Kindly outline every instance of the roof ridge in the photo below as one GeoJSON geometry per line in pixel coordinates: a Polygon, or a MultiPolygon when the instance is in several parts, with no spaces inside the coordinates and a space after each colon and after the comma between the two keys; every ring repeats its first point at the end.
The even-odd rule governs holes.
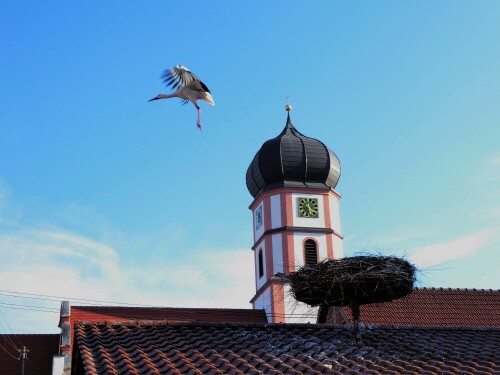
{"type": "Polygon", "coordinates": [[[124,309],[122,308],[139,309],[158,309],[181,310],[202,310],[206,311],[210,310],[211,311],[215,310],[222,311],[261,311],[256,309],[246,308],[223,308],[193,307],[179,307],[157,306],[134,306],[112,305],[72,305],[71,308],[117,308],[124,309]]]}
{"type": "MultiPolygon", "coordinates": [[[[353,330],[355,325],[349,324],[344,325],[328,324],[300,323],[271,323],[249,322],[213,322],[201,321],[151,320],[131,320],[127,321],[120,321],[116,322],[110,321],[97,322],[91,321],[81,321],[75,322],[75,326],[143,326],[147,327],[156,326],[190,326],[213,327],[232,327],[236,328],[253,327],[268,327],[269,329],[282,328],[307,328],[320,329],[325,328],[343,330],[353,330]]],[[[410,330],[463,331],[500,331],[500,327],[478,326],[438,326],[406,325],[369,325],[363,324],[359,326],[362,331],[385,330],[410,330]]]]}
{"type": "Polygon", "coordinates": [[[500,292],[500,289],[491,289],[467,288],[455,288],[447,287],[449,288],[437,287],[414,287],[414,291],[417,290],[429,290],[450,291],[468,291],[473,292],[471,291],[478,292],[500,292]]]}
{"type": "Polygon", "coordinates": [[[439,331],[444,330],[455,330],[462,331],[460,330],[471,331],[500,331],[500,327],[486,326],[444,326],[422,325],[375,325],[363,324],[359,327],[366,330],[381,329],[415,330],[418,329],[431,330],[435,330],[439,331]]]}
{"type": "MultiPolygon", "coordinates": [[[[105,320],[97,322],[93,321],[79,320],[74,323],[74,326],[85,326],[89,325],[106,326],[199,326],[222,327],[220,326],[229,327],[252,327],[256,326],[261,327],[270,325],[269,323],[249,322],[221,322],[213,321],[215,322],[190,320],[176,320],[168,319],[160,320],[142,319],[136,320],[130,319],[132,320],[122,321],[105,320]]],[[[286,324],[275,324],[282,326],[286,324]]]]}
{"type": "Polygon", "coordinates": [[[60,336],[60,333],[0,333],[0,337],[3,336],[60,336]]]}

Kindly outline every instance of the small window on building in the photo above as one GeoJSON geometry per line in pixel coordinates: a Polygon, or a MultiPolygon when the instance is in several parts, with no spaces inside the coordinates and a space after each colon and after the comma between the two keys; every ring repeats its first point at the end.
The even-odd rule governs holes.
{"type": "Polygon", "coordinates": [[[259,249],[258,256],[258,273],[260,279],[264,274],[264,270],[263,257],[262,249],[259,249]]]}
{"type": "Polygon", "coordinates": [[[305,241],[304,245],[304,249],[305,265],[312,265],[317,263],[318,262],[317,251],[317,245],[315,241],[311,239],[309,239],[305,241]]]}

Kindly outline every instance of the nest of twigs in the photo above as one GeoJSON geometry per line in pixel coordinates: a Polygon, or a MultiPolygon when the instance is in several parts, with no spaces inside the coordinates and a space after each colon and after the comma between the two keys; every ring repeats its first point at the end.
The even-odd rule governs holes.
{"type": "Polygon", "coordinates": [[[347,258],[328,260],[312,265],[305,266],[295,272],[288,274],[286,278],[290,279],[291,292],[297,300],[313,306],[323,305],[332,306],[349,306],[390,301],[404,296],[411,293],[415,279],[415,267],[404,259],[392,256],[355,256],[347,258]]]}

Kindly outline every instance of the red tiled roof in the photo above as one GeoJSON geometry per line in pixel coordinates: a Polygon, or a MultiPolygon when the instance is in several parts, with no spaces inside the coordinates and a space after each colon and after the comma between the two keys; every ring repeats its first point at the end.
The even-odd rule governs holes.
{"type": "Polygon", "coordinates": [[[52,375],[52,368],[53,356],[59,354],[59,346],[60,334],[0,334],[0,374],[5,375],[17,375],[21,374],[21,361],[16,358],[19,358],[19,353],[16,349],[21,349],[24,345],[29,351],[24,366],[25,370],[24,375],[52,375]]]}
{"type": "MultiPolygon", "coordinates": [[[[360,319],[361,323],[369,325],[405,325],[467,327],[500,327],[500,290],[453,289],[433,288],[415,288],[413,292],[407,296],[390,302],[384,303],[362,305],[360,319]]],[[[353,323],[351,311],[348,307],[342,307],[341,312],[349,323],[353,323]]],[[[328,322],[341,324],[345,321],[338,317],[334,320],[334,309],[331,307],[328,322]]]]}
{"type": "Polygon", "coordinates": [[[170,324],[103,325],[91,324],[75,326],[76,349],[73,358],[73,374],[79,375],[118,374],[153,374],[285,374],[289,375],[310,374],[456,374],[489,374],[500,373],[500,364],[497,351],[500,344],[500,329],[492,328],[384,327],[362,328],[363,343],[356,340],[351,327],[342,327],[330,325],[273,324],[174,323],[170,324]]]}
{"type": "MultiPolygon", "coordinates": [[[[199,322],[216,322],[267,323],[267,317],[264,310],[242,309],[214,308],[181,308],[159,307],[132,307],[110,306],[72,306],[69,321],[70,327],[82,321],[94,323],[129,323],[133,321],[141,321],[146,320],[152,322],[170,321],[199,322]]],[[[70,357],[73,349],[74,335],[74,330],[71,328],[71,336],[68,350],[70,357]]],[[[61,315],[60,326],[63,318],[61,315]]]]}
{"type": "Polygon", "coordinates": [[[148,307],[129,307],[107,306],[71,306],[71,322],[83,321],[92,322],[121,322],[135,320],[158,320],[181,321],[242,322],[253,323],[267,323],[267,318],[264,310],[242,309],[190,308],[148,307]]]}

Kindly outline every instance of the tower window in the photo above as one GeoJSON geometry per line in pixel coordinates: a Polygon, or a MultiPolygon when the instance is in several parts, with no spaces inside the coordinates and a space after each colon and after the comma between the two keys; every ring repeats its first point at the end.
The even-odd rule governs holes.
{"type": "Polygon", "coordinates": [[[258,256],[258,270],[259,278],[260,278],[264,275],[264,271],[263,256],[262,249],[259,249],[258,256]]]}
{"type": "Polygon", "coordinates": [[[315,241],[311,239],[309,239],[305,241],[304,246],[304,251],[305,265],[312,265],[317,263],[318,262],[317,251],[317,245],[315,241]]]}

